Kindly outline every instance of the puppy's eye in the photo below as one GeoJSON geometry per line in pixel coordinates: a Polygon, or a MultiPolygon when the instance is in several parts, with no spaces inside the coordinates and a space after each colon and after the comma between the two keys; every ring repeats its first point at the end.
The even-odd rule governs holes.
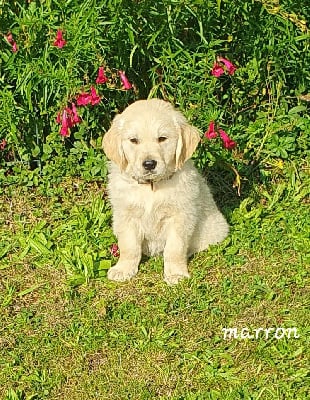
{"type": "Polygon", "coordinates": [[[138,144],[138,139],[136,138],[131,138],[129,139],[131,143],[136,144],[138,144]]]}
{"type": "Polygon", "coordinates": [[[161,136],[158,138],[158,142],[160,143],[163,142],[167,140],[167,137],[163,136],[161,136]]]}

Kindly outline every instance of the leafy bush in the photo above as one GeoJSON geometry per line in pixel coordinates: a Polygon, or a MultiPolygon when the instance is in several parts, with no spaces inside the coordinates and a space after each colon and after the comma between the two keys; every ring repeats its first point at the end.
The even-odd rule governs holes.
{"type": "Polygon", "coordinates": [[[202,168],[221,160],[236,174],[246,175],[248,166],[253,165],[262,169],[275,165],[283,171],[283,161],[305,157],[308,149],[310,127],[308,106],[310,77],[307,71],[310,62],[309,41],[310,35],[306,20],[310,16],[307,1],[294,2],[273,0],[229,1],[187,1],[161,0],[155,3],[151,1],[101,0],[42,2],[20,1],[9,2],[1,1],[0,23],[2,36],[0,102],[1,179],[5,181],[19,181],[30,185],[37,184],[42,174],[57,182],[64,175],[80,175],[87,179],[102,178],[106,175],[105,160],[100,148],[101,136],[108,127],[114,114],[136,99],[157,96],[171,101],[182,110],[195,125],[205,132],[211,121],[216,121],[239,145],[231,151],[222,147],[221,140],[205,140],[196,155],[196,162],[202,168]],[[77,108],[82,122],[72,128],[70,137],[62,137],[55,118],[83,92],[88,92],[93,85],[100,95],[101,103],[77,108]],[[233,75],[212,76],[210,72],[218,56],[224,56],[238,67],[233,75]],[[119,70],[125,71],[134,88],[129,90],[123,90],[119,75],[119,70]],[[103,66],[108,77],[108,82],[96,85],[97,69],[103,66]],[[58,29],[62,32],[66,44],[60,48],[54,45],[58,29]],[[26,170],[31,167],[32,175],[26,170]]]}

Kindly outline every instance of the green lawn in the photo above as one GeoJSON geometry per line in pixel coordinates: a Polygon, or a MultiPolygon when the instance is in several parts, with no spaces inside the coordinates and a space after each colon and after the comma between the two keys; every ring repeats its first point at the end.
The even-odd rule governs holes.
{"type": "Polygon", "coordinates": [[[110,282],[104,277],[106,270],[101,270],[85,283],[78,286],[79,259],[77,246],[97,249],[102,241],[103,223],[95,214],[99,210],[109,226],[110,215],[103,184],[66,180],[48,196],[40,194],[39,190],[23,190],[17,187],[7,189],[1,197],[1,277],[0,368],[1,395],[3,399],[254,399],[307,399],[307,391],[309,344],[309,293],[307,284],[309,237],[309,206],[304,195],[307,186],[298,182],[293,194],[288,183],[281,182],[271,188],[257,187],[254,194],[239,202],[231,192],[231,208],[228,195],[223,208],[231,224],[231,234],[224,243],[195,256],[190,262],[191,278],[174,287],[168,287],[162,280],[162,258],[145,260],[138,275],[131,282],[120,284],[110,282]],[[299,338],[258,335],[255,339],[224,338],[223,328],[247,328],[250,333],[259,328],[296,328],[299,338]],[[65,261],[71,250],[73,262],[65,261]]]}

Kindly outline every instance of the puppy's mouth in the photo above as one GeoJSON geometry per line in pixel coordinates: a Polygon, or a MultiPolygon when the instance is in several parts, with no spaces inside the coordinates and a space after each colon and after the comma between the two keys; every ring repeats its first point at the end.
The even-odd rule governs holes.
{"type": "Polygon", "coordinates": [[[171,178],[173,174],[174,173],[166,174],[159,174],[149,173],[142,176],[132,176],[132,178],[136,180],[139,184],[151,184],[165,180],[167,180],[171,178]]]}
{"type": "Polygon", "coordinates": [[[137,177],[132,177],[140,184],[148,184],[160,181],[161,179],[162,181],[162,177],[158,175],[154,174],[149,174],[145,175],[137,177]]]}

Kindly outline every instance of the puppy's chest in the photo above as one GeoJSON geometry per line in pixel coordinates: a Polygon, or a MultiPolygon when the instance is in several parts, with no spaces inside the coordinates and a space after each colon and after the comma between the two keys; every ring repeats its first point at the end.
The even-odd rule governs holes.
{"type": "Polygon", "coordinates": [[[129,213],[132,218],[137,219],[142,223],[149,225],[151,221],[154,227],[157,223],[162,223],[167,220],[174,215],[175,209],[172,204],[160,202],[146,201],[142,203],[137,203],[129,204],[127,209],[129,213]]]}
{"type": "Polygon", "coordinates": [[[174,203],[160,194],[151,192],[141,196],[137,197],[133,195],[127,198],[125,208],[126,206],[128,214],[132,219],[136,219],[143,228],[144,232],[149,232],[161,230],[174,214],[177,211],[174,203]]]}

